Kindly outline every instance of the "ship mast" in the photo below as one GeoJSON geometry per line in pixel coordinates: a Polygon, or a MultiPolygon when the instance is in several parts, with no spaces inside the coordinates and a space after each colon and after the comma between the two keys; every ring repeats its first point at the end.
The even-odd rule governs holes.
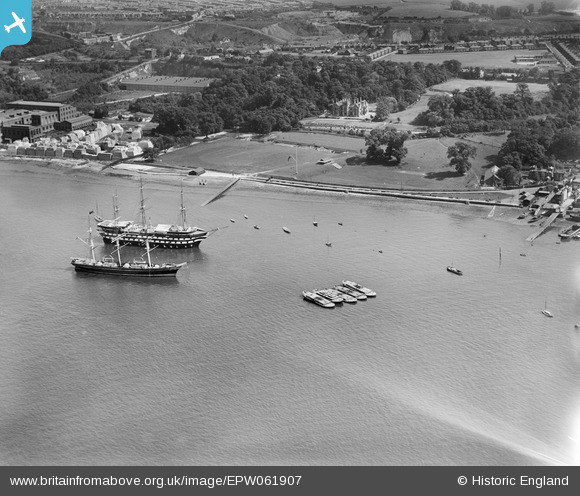
{"type": "Polygon", "coordinates": [[[122,262],[120,254],[120,250],[121,248],[119,240],[123,236],[122,234],[118,236],[112,241],[114,241],[116,245],[116,249],[111,253],[117,253],[118,263],[120,268],[122,266],[122,262]]]}
{"type": "Polygon", "coordinates": [[[115,195],[113,197],[113,208],[114,214],[113,218],[116,225],[118,218],[119,220],[119,213],[118,198],[117,191],[115,191],[115,195]]]}
{"type": "Polygon", "coordinates": [[[96,263],[95,250],[93,241],[92,236],[92,230],[90,220],[90,215],[88,218],[88,244],[90,251],[90,253],[93,263],[96,263]]]}
{"type": "Polygon", "coordinates": [[[145,206],[145,202],[143,194],[143,182],[141,177],[140,179],[140,204],[141,220],[143,225],[145,229],[147,229],[146,210],[145,206]]]}
{"type": "Polygon", "coordinates": [[[181,184],[181,206],[180,210],[182,227],[185,230],[187,228],[186,223],[186,210],[184,205],[183,192],[183,181],[181,184]]]}
{"type": "Polygon", "coordinates": [[[150,249],[148,236],[147,235],[145,240],[146,246],[146,247],[148,266],[150,267],[152,266],[151,262],[150,253],[150,249]]]}
{"type": "Polygon", "coordinates": [[[93,263],[96,263],[96,261],[94,245],[92,237],[92,231],[90,219],[90,215],[94,212],[90,211],[88,217],[88,222],[87,239],[86,241],[78,237],[76,238],[78,239],[89,247],[89,255],[91,258],[93,263]]]}

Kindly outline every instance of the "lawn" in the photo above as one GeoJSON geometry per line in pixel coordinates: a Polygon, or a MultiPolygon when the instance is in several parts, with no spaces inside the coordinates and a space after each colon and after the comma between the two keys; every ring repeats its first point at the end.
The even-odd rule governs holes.
{"type": "MultiPolygon", "coordinates": [[[[480,67],[484,69],[507,69],[512,70],[526,68],[527,66],[518,65],[514,61],[515,55],[540,55],[547,52],[544,50],[506,50],[502,51],[459,52],[453,52],[426,54],[394,54],[388,59],[396,62],[400,62],[404,63],[409,62],[413,63],[418,62],[440,64],[447,60],[457,60],[465,67],[480,67]]],[[[560,66],[554,65],[549,68],[556,68],[560,66]]]]}
{"type": "MultiPolygon", "coordinates": [[[[453,79],[434,86],[430,88],[431,91],[446,92],[451,92],[456,89],[458,89],[463,92],[470,87],[491,87],[495,94],[513,94],[516,89],[517,83],[505,81],[491,81],[475,80],[453,79]]],[[[530,91],[534,98],[548,94],[549,90],[547,84],[527,83],[530,91]]]]}
{"type": "Polygon", "coordinates": [[[459,176],[449,165],[446,148],[461,140],[448,138],[412,140],[407,141],[408,154],[401,165],[371,165],[366,163],[364,152],[360,155],[360,149],[364,149],[364,140],[324,134],[304,133],[283,133],[285,139],[302,145],[297,148],[287,144],[239,140],[232,135],[212,142],[201,143],[161,156],[161,165],[185,168],[202,167],[209,170],[238,174],[261,174],[292,177],[296,174],[296,150],[298,154],[298,177],[305,180],[346,185],[373,186],[379,187],[447,191],[476,189],[481,175],[491,164],[506,136],[469,135],[465,141],[477,147],[477,157],[472,160],[473,170],[465,176],[459,176]],[[317,165],[316,161],[327,156],[343,167],[338,169],[331,165],[317,165]],[[332,149],[344,150],[346,140],[355,140],[346,146],[352,148],[350,152],[333,153],[332,149]],[[314,143],[325,148],[315,148],[314,143]]]}

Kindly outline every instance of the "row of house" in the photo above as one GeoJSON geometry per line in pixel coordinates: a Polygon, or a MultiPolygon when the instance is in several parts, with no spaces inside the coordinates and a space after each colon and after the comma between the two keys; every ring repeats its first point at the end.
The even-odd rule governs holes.
{"type": "Polygon", "coordinates": [[[141,128],[132,129],[127,132],[118,124],[112,125],[98,122],[95,129],[88,133],[82,130],[73,131],[59,138],[52,138],[44,137],[35,142],[31,142],[26,138],[9,143],[6,150],[7,155],[43,158],[65,158],[91,160],[108,161],[134,157],[141,155],[145,149],[153,148],[153,144],[148,140],[141,139],[141,128]],[[125,135],[129,140],[122,140],[125,135]]]}

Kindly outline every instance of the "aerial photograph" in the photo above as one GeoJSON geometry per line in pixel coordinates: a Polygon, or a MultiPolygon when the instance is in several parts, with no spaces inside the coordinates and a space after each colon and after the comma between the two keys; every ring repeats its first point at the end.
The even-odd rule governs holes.
{"type": "Polygon", "coordinates": [[[580,0],[142,0],[33,0],[28,12],[12,1],[1,7],[0,125],[0,466],[576,466],[580,464],[580,0]]]}

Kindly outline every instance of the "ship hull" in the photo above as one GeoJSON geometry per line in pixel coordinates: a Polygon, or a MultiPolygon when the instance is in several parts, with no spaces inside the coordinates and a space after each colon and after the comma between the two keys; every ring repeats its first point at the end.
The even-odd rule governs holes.
{"type": "Polygon", "coordinates": [[[119,241],[124,244],[139,246],[144,246],[147,238],[151,246],[174,249],[192,248],[198,246],[203,240],[207,238],[208,233],[204,231],[184,233],[160,233],[141,231],[143,232],[124,232],[119,230],[107,229],[106,230],[98,226],[97,229],[105,244],[110,244],[114,242],[116,238],[120,236],[119,241]]]}
{"type": "Polygon", "coordinates": [[[81,272],[106,275],[129,277],[175,277],[182,264],[169,266],[149,267],[126,267],[117,265],[113,266],[101,265],[89,263],[77,260],[72,260],[71,263],[75,268],[76,271],[81,272]]]}

